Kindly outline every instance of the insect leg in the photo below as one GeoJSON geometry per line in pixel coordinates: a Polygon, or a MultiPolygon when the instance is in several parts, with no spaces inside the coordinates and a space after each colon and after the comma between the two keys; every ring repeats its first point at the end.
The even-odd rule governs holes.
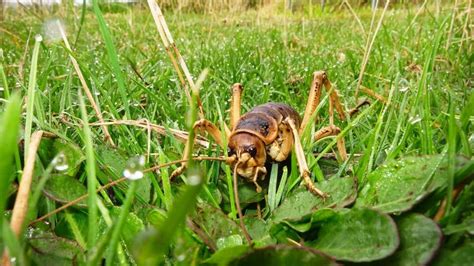
{"type": "MultiPolygon", "coordinates": [[[[315,137],[316,140],[326,136],[332,135],[336,135],[340,133],[340,129],[334,125],[334,108],[335,108],[341,120],[345,120],[346,116],[346,113],[341,102],[339,98],[338,92],[336,89],[332,89],[332,84],[326,76],[324,83],[325,88],[329,94],[329,126],[321,129],[316,132],[315,137]]],[[[347,155],[344,138],[337,138],[337,145],[339,153],[342,159],[345,160],[347,159],[347,155]]]]}
{"type": "MultiPolygon", "coordinates": [[[[324,80],[324,85],[327,92],[330,93],[330,98],[329,96],[330,102],[330,109],[334,109],[334,107],[335,107],[340,119],[344,121],[346,117],[346,113],[342,104],[339,97],[339,93],[337,89],[332,89],[332,85],[327,76],[324,80]]],[[[330,110],[330,115],[333,116],[333,111],[330,110]]]]}
{"type": "Polygon", "coordinates": [[[309,170],[301,143],[298,131],[294,122],[292,119],[287,118],[284,122],[288,123],[291,128],[293,133],[295,150],[301,176],[308,190],[312,193],[316,195],[325,198],[329,196],[317,188],[311,179],[309,170]]]}
{"type": "MultiPolygon", "coordinates": [[[[201,119],[194,124],[193,129],[195,131],[206,131],[209,135],[213,136],[212,137],[219,146],[223,147],[223,144],[220,130],[211,122],[205,119],[201,119]]],[[[172,179],[180,175],[186,170],[187,164],[186,162],[183,162],[180,167],[173,171],[170,177],[170,179],[172,179]]],[[[190,156],[189,151],[188,142],[186,142],[186,144],[183,155],[183,159],[189,159],[190,156]]]]}
{"type": "Polygon", "coordinates": [[[230,131],[232,131],[235,127],[237,123],[240,118],[241,112],[241,96],[243,89],[242,85],[239,83],[237,83],[232,86],[231,106],[230,107],[230,131]]]}
{"type": "MultiPolygon", "coordinates": [[[[329,125],[329,126],[322,128],[316,132],[314,137],[315,141],[316,141],[325,137],[330,136],[334,136],[338,135],[341,131],[339,127],[338,127],[333,124],[329,125]]],[[[340,157],[344,160],[348,159],[347,158],[347,151],[346,151],[344,138],[341,138],[337,140],[337,146],[340,157]]]]}
{"type": "Polygon", "coordinates": [[[310,119],[313,113],[316,109],[319,104],[321,95],[321,89],[324,83],[324,80],[326,80],[326,73],[323,71],[317,71],[313,73],[313,79],[311,85],[307,103],[303,117],[299,132],[303,132],[309,122],[310,119]]]}

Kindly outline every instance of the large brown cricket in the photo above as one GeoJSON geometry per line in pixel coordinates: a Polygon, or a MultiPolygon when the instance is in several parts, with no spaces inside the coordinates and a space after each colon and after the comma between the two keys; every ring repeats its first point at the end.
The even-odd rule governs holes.
{"type": "MultiPolygon", "coordinates": [[[[314,139],[317,140],[327,136],[340,134],[340,129],[334,123],[334,107],[338,112],[340,119],[345,119],[346,114],[340,102],[337,91],[331,88],[331,84],[324,71],[316,71],[314,75],[303,119],[299,115],[292,107],[281,103],[268,103],[257,106],[245,114],[241,116],[241,96],[243,88],[239,83],[233,85],[230,112],[230,128],[226,128],[226,134],[228,138],[227,150],[229,159],[227,160],[241,177],[254,183],[258,191],[262,190],[257,182],[259,178],[264,178],[266,173],[265,163],[269,160],[281,162],[288,158],[294,146],[299,167],[300,175],[309,191],[322,197],[327,197],[325,193],[317,189],[310,177],[309,171],[300,141],[300,135],[304,130],[314,112],[319,104],[323,85],[329,93],[329,126],[323,127],[315,133],[314,139]]],[[[195,123],[194,129],[208,132],[215,140],[217,144],[224,148],[220,130],[208,120],[202,119],[195,123]]],[[[337,143],[338,152],[343,160],[348,159],[343,138],[338,138],[337,143]]],[[[184,164],[173,172],[172,178],[184,172],[186,165],[184,164]]],[[[187,149],[185,149],[184,159],[188,158],[187,149]]],[[[357,108],[368,102],[361,103],[357,108]]]]}

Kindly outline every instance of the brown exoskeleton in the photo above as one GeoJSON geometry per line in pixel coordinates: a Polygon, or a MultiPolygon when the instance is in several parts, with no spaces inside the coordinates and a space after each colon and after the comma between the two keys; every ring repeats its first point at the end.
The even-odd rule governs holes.
{"type": "MultiPolygon", "coordinates": [[[[329,99],[329,126],[322,128],[316,132],[314,138],[317,140],[327,136],[339,134],[340,130],[334,123],[334,107],[338,112],[340,119],[345,119],[345,112],[341,104],[336,90],[331,90],[331,84],[324,71],[317,71],[314,75],[308,100],[303,118],[290,106],[280,103],[268,103],[257,106],[242,116],[240,115],[242,86],[238,84],[233,84],[230,114],[230,128],[226,128],[228,139],[228,161],[239,175],[245,179],[254,183],[258,191],[262,190],[257,182],[259,177],[264,177],[267,172],[264,164],[269,160],[281,162],[287,159],[294,146],[301,176],[308,190],[314,194],[323,197],[328,196],[323,192],[317,189],[310,177],[309,171],[300,141],[300,135],[304,130],[319,103],[323,85],[330,94],[329,99]]],[[[203,119],[195,122],[194,129],[208,132],[215,140],[217,144],[224,148],[220,130],[212,123],[207,120],[203,119]]],[[[338,152],[343,160],[348,159],[343,138],[338,138],[337,143],[338,152]]],[[[176,176],[182,173],[186,165],[184,164],[173,172],[172,177],[176,176]]],[[[183,158],[188,158],[186,151],[183,158]]]]}

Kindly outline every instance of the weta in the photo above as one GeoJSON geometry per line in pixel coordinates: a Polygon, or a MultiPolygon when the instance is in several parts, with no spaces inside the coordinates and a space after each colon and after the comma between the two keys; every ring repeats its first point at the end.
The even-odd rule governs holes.
{"type": "MultiPolygon", "coordinates": [[[[241,97],[243,89],[241,84],[233,84],[232,91],[230,113],[230,127],[225,128],[228,139],[227,152],[228,158],[227,162],[232,166],[237,174],[246,180],[254,183],[258,192],[262,190],[258,183],[258,178],[264,178],[267,171],[264,164],[268,161],[281,162],[287,159],[294,147],[300,175],[309,191],[318,196],[327,197],[327,195],[316,187],[311,179],[309,171],[300,140],[300,135],[308,124],[320,101],[323,85],[329,93],[329,126],[323,127],[315,133],[314,139],[317,140],[327,136],[340,134],[340,130],[334,123],[334,107],[338,113],[341,120],[346,119],[346,114],[341,104],[336,90],[331,90],[332,86],[324,71],[317,71],[313,75],[310,91],[303,118],[291,107],[282,103],[268,103],[257,106],[241,116],[241,97]]],[[[204,118],[195,123],[193,129],[209,133],[218,145],[225,149],[220,130],[212,123],[204,118]]],[[[338,138],[337,143],[338,152],[342,160],[348,159],[343,138],[338,138]]],[[[184,172],[186,164],[184,163],[172,173],[172,178],[184,172]]],[[[190,157],[185,148],[184,160],[190,157]]],[[[368,102],[360,103],[357,108],[368,102]]]]}

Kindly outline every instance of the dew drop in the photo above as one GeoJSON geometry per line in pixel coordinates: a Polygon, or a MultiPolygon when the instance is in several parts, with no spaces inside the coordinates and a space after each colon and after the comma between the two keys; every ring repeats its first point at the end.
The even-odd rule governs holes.
{"type": "Polygon", "coordinates": [[[137,180],[143,178],[144,174],[143,173],[143,168],[145,164],[145,158],[142,154],[141,156],[132,157],[127,161],[127,165],[123,172],[124,177],[130,180],[137,180]]]}
{"type": "Polygon", "coordinates": [[[195,173],[194,173],[188,176],[188,184],[192,186],[196,186],[200,184],[201,184],[202,180],[201,176],[199,174],[195,173]]]}
{"type": "Polygon", "coordinates": [[[62,172],[67,170],[69,167],[68,163],[67,158],[63,152],[59,152],[54,158],[52,162],[53,165],[55,170],[62,172]]]}
{"type": "Polygon", "coordinates": [[[185,260],[186,256],[184,254],[180,254],[182,255],[177,256],[177,260],[181,262],[185,260]]]}

